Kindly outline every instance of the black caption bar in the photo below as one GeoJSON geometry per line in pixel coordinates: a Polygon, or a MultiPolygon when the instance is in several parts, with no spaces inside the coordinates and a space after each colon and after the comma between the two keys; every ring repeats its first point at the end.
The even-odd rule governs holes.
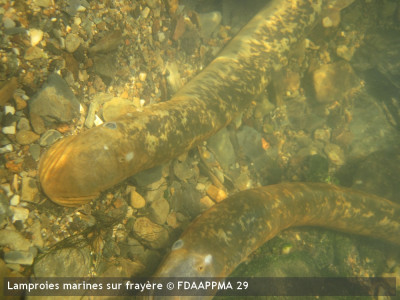
{"type": "Polygon", "coordinates": [[[216,294],[220,296],[396,296],[396,277],[374,278],[359,277],[343,278],[271,278],[267,277],[247,278],[155,278],[148,279],[138,278],[48,278],[39,278],[9,277],[4,279],[4,296],[131,296],[136,295],[141,296],[145,295],[164,296],[211,296],[216,294]]]}

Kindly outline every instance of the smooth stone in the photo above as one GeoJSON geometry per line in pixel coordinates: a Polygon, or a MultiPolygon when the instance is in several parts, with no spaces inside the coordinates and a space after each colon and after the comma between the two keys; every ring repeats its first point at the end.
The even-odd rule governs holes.
{"type": "Polygon", "coordinates": [[[34,272],[35,276],[40,277],[84,277],[90,275],[90,270],[92,259],[91,254],[90,256],[91,251],[89,247],[75,249],[77,248],[65,248],[57,250],[52,251],[47,254],[34,264],[34,272]]]}
{"type": "Polygon", "coordinates": [[[138,209],[143,208],[146,204],[146,202],[144,198],[138,193],[134,190],[131,190],[130,195],[130,204],[133,208],[138,209]]]}
{"type": "Polygon", "coordinates": [[[61,138],[62,138],[62,134],[58,131],[53,129],[51,129],[47,131],[40,137],[39,144],[39,145],[43,147],[52,145],[54,143],[61,138]]]}
{"type": "Polygon", "coordinates": [[[12,135],[16,134],[16,124],[15,122],[13,123],[12,124],[8,126],[4,126],[2,129],[2,131],[3,133],[8,135],[12,135]]]}
{"type": "Polygon", "coordinates": [[[20,195],[14,195],[10,200],[10,205],[13,206],[17,206],[20,202],[20,195]]]}
{"type": "Polygon", "coordinates": [[[168,232],[165,228],[153,222],[146,217],[137,218],[133,226],[133,231],[135,235],[142,239],[144,244],[154,249],[159,249],[163,248],[167,245],[169,237],[168,232]]]}
{"type": "Polygon", "coordinates": [[[26,145],[30,144],[34,142],[40,138],[40,136],[32,131],[28,130],[20,130],[22,131],[18,131],[16,135],[16,140],[18,144],[22,145],[26,145]]]}
{"type": "Polygon", "coordinates": [[[78,35],[73,33],[69,33],[66,37],[65,42],[65,46],[67,51],[71,53],[75,52],[79,47],[81,44],[82,40],[78,35]]]}
{"type": "Polygon", "coordinates": [[[17,129],[20,130],[31,130],[30,123],[28,119],[26,118],[22,118],[18,121],[17,125],[17,129]]]}
{"type": "Polygon", "coordinates": [[[29,216],[30,211],[27,209],[22,207],[16,206],[18,207],[12,206],[11,205],[10,209],[13,213],[12,220],[13,218],[13,222],[17,221],[21,221],[23,222],[27,220],[29,216]]]}
{"type": "Polygon", "coordinates": [[[207,141],[207,148],[214,154],[216,159],[225,171],[229,171],[231,167],[236,164],[236,155],[234,149],[230,140],[230,136],[228,130],[224,127],[207,141]]]}
{"type": "Polygon", "coordinates": [[[345,157],[344,152],[338,145],[329,143],[325,146],[324,151],[328,157],[330,161],[334,164],[339,166],[344,165],[345,161],[345,157]]]}
{"type": "Polygon", "coordinates": [[[218,11],[214,11],[212,12],[199,14],[200,31],[202,38],[209,38],[216,30],[220,24],[222,19],[222,14],[218,11]]]}
{"type": "Polygon", "coordinates": [[[36,46],[42,40],[43,36],[43,31],[39,29],[38,29],[33,28],[29,30],[31,44],[32,46],[36,46]]]}
{"type": "Polygon", "coordinates": [[[33,144],[29,146],[29,151],[32,157],[35,161],[38,161],[40,157],[40,155],[41,147],[37,144],[33,144]]]}
{"type": "Polygon", "coordinates": [[[10,251],[4,254],[4,259],[6,263],[12,264],[31,265],[32,265],[34,260],[34,256],[32,252],[30,251],[10,251]]]}
{"type": "Polygon", "coordinates": [[[344,97],[361,86],[361,82],[355,73],[352,68],[346,61],[341,61],[331,64],[322,65],[319,69],[315,70],[313,74],[313,83],[315,92],[316,100],[321,103],[328,103],[336,101],[341,101],[344,97]]]}
{"type": "MultiPolygon", "coordinates": [[[[54,73],[49,76],[47,82],[32,98],[29,102],[30,113],[38,115],[42,118],[44,122],[49,124],[60,123],[68,123],[74,118],[80,116],[80,103],[63,78],[54,73]]],[[[34,128],[36,130],[35,125],[34,128]]]]}
{"type": "Polygon", "coordinates": [[[33,129],[37,134],[41,134],[45,132],[46,131],[46,127],[45,126],[44,121],[40,116],[36,114],[31,112],[30,114],[30,118],[31,124],[33,128],[33,129]]]}
{"type": "Polygon", "coordinates": [[[36,195],[38,194],[38,190],[37,186],[36,181],[34,178],[28,177],[23,177],[22,179],[21,198],[22,201],[35,202],[36,195]]]}
{"type": "Polygon", "coordinates": [[[152,202],[150,207],[151,213],[151,219],[156,223],[161,225],[165,223],[167,219],[167,217],[169,213],[170,208],[169,204],[167,200],[163,198],[158,199],[152,202]]]}
{"type": "Polygon", "coordinates": [[[42,58],[47,58],[47,54],[41,48],[34,46],[32,46],[26,50],[24,57],[24,59],[29,61],[42,58]]]}
{"type": "Polygon", "coordinates": [[[9,229],[2,229],[4,230],[0,230],[0,245],[9,247],[12,250],[27,251],[31,246],[31,242],[27,239],[20,233],[17,231],[9,229]]]}

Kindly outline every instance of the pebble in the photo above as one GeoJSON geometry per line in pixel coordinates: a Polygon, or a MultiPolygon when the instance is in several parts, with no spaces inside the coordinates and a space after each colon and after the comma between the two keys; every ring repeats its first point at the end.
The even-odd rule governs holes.
{"type": "Polygon", "coordinates": [[[347,45],[339,45],[336,50],[336,54],[340,57],[346,60],[347,61],[351,61],[351,60],[353,56],[355,51],[354,47],[348,48],[347,45]]]}
{"type": "Polygon", "coordinates": [[[18,195],[14,195],[10,200],[10,205],[13,206],[17,206],[20,202],[20,196],[18,195]]]}
{"type": "Polygon", "coordinates": [[[13,145],[11,144],[7,144],[9,145],[5,145],[5,146],[0,148],[0,154],[8,153],[14,151],[13,145]]]}
{"type": "Polygon", "coordinates": [[[205,196],[200,199],[200,201],[201,205],[204,210],[208,209],[214,205],[215,205],[215,204],[210,197],[206,196],[205,196]]]}
{"type": "Polygon", "coordinates": [[[10,100],[11,100],[15,91],[18,87],[18,81],[16,77],[13,77],[4,85],[0,88],[0,105],[4,105],[10,100]]]}
{"type": "Polygon", "coordinates": [[[321,103],[329,103],[335,101],[340,101],[353,90],[360,87],[361,82],[357,76],[354,72],[351,66],[347,62],[341,61],[336,63],[323,65],[318,69],[314,71],[313,76],[313,80],[314,88],[316,96],[316,100],[321,103]]]}
{"type": "Polygon", "coordinates": [[[2,132],[5,134],[12,135],[16,134],[16,122],[13,122],[12,124],[8,126],[4,126],[2,129],[2,132]]]}
{"type": "Polygon", "coordinates": [[[33,28],[29,30],[31,44],[32,46],[36,46],[42,40],[43,36],[43,31],[39,29],[38,29],[33,28]]]}
{"type": "Polygon", "coordinates": [[[14,107],[9,105],[6,105],[4,108],[4,113],[5,115],[9,114],[14,115],[16,111],[14,107]]]}
{"type": "Polygon", "coordinates": [[[4,261],[9,264],[17,264],[28,265],[32,265],[34,260],[34,254],[30,251],[9,251],[4,254],[4,261]]]}
{"type": "MultiPolygon", "coordinates": [[[[59,123],[68,123],[74,118],[80,116],[80,103],[63,78],[58,75],[53,73],[54,74],[49,75],[47,82],[32,98],[29,102],[30,113],[38,115],[46,122],[50,124],[59,123]]],[[[31,123],[36,132],[36,124],[31,123]]]]}
{"type": "Polygon", "coordinates": [[[43,119],[37,114],[31,112],[30,114],[30,118],[31,124],[33,128],[33,129],[37,134],[41,134],[45,132],[46,130],[46,128],[43,119]]]}
{"type": "Polygon", "coordinates": [[[21,207],[17,207],[11,206],[10,208],[13,213],[13,214],[12,218],[13,222],[18,221],[22,221],[22,222],[26,221],[29,216],[29,210],[25,208],[21,207]]]}
{"type": "Polygon", "coordinates": [[[141,16],[145,19],[147,18],[150,12],[150,8],[149,7],[145,7],[141,12],[141,16]]]}
{"type": "Polygon", "coordinates": [[[339,166],[344,165],[345,161],[345,157],[344,152],[338,145],[334,144],[327,144],[324,149],[324,151],[328,157],[330,161],[334,164],[339,166]]]}
{"type": "Polygon", "coordinates": [[[146,217],[137,218],[133,226],[133,231],[139,238],[143,240],[143,243],[152,248],[156,249],[160,249],[165,247],[168,241],[169,236],[167,230],[163,227],[153,222],[146,217]]]}
{"type": "Polygon", "coordinates": [[[167,217],[169,213],[170,208],[169,204],[167,200],[163,198],[161,198],[151,203],[150,209],[151,211],[151,219],[156,223],[161,225],[165,223],[167,219],[167,217]]]}
{"type": "Polygon", "coordinates": [[[40,277],[83,277],[89,275],[92,259],[89,247],[79,247],[79,249],[70,247],[57,250],[51,251],[46,255],[44,256],[34,264],[34,272],[35,276],[40,277]]]}
{"type": "Polygon", "coordinates": [[[7,17],[3,17],[3,22],[4,28],[9,29],[13,28],[17,25],[16,24],[11,18],[7,17]]]}
{"type": "Polygon", "coordinates": [[[40,137],[39,144],[40,146],[44,147],[49,146],[53,144],[62,137],[62,135],[59,131],[52,129],[51,129],[47,131],[40,137]]]}
{"type": "Polygon", "coordinates": [[[47,58],[47,54],[41,48],[34,46],[32,46],[26,50],[24,57],[24,59],[29,61],[42,58],[47,58]]]}
{"type": "Polygon", "coordinates": [[[134,190],[131,190],[130,195],[130,204],[133,208],[138,209],[143,208],[146,204],[146,202],[144,198],[138,193],[134,190]]]}
{"type": "Polygon", "coordinates": [[[65,42],[65,46],[67,51],[71,53],[75,52],[79,47],[82,41],[82,40],[78,35],[73,33],[69,33],[66,37],[65,42]]]}
{"type": "Polygon", "coordinates": [[[89,53],[93,55],[95,54],[102,53],[107,53],[113,51],[117,49],[121,43],[123,39],[122,33],[120,30],[116,30],[108,33],[102,38],[96,42],[93,46],[89,48],[89,53]]]}
{"type": "Polygon", "coordinates": [[[330,129],[323,129],[319,128],[321,129],[316,129],[314,132],[314,139],[317,140],[323,141],[325,142],[329,142],[331,136],[331,132],[330,129]]]}
{"type": "Polygon", "coordinates": [[[207,190],[207,195],[212,199],[217,202],[220,202],[226,198],[227,198],[227,195],[225,191],[216,187],[217,186],[211,185],[210,185],[207,190]]]}
{"type": "Polygon", "coordinates": [[[20,118],[20,119],[17,124],[17,129],[20,130],[28,130],[32,129],[30,127],[30,123],[28,119],[26,118],[20,118]]]}
{"type": "Polygon", "coordinates": [[[29,151],[32,157],[35,161],[38,161],[40,157],[40,153],[41,149],[39,145],[37,144],[33,144],[29,146],[29,151]]]}
{"type": "Polygon", "coordinates": [[[207,148],[214,154],[216,159],[222,167],[224,171],[229,171],[231,166],[236,164],[236,157],[234,149],[232,144],[230,140],[229,131],[225,128],[224,128],[209,139],[207,143],[207,148]]]}
{"type": "Polygon", "coordinates": [[[15,230],[9,229],[2,229],[4,230],[0,230],[0,245],[9,247],[12,250],[27,251],[31,246],[31,242],[22,235],[22,234],[15,230]]]}
{"type": "Polygon", "coordinates": [[[40,138],[40,136],[32,131],[28,130],[20,130],[16,135],[16,140],[18,144],[22,145],[26,145],[30,144],[34,142],[40,138]]]}
{"type": "Polygon", "coordinates": [[[216,30],[220,24],[222,19],[221,13],[218,11],[215,11],[206,13],[199,14],[199,17],[200,31],[202,38],[208,39],[216,30]]]}
{"type": "Polygon", "coordinates": [[[51,6],[55,4],[54,3],[53,0],[33,0],[33,3],[38,6],[41,7],[46,8],[51,6]]]}
{"type": "Polygon", "coordinates": [[[28,177],[23,177],[22,180],[21,199],[21,200],[30,202],[34,202],[37,194],[38,194],[38,190],[37,186],[36,181],[34,178],[28,177]]]}
{"type": "Polygon", "coordinates": [[[179,162],[177,159],[175,162],[174,160],[173,167],[174,173],[176,177],[183,181],[185,181],[196,176],[197,172],[196,173],[197,168],[196,168],[187,160],[183,162],[179,162]]]}

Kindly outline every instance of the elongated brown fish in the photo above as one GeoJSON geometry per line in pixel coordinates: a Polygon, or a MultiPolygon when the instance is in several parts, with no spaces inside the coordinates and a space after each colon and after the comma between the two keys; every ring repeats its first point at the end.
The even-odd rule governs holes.
{"type": "Polygon", "coordinates": [[[42,187],[47,196],[55,202],[67,206],[79,206],[98,196],[100,192],[116,184],[138,172],[163,163],[183,153],[212,135],[225,126],[246,107],[258,95],[265,89],[272,72],[284,67],[287,63],[290,47],[301,40],[310,30],[316,22],[321,12],[331,1],[305,0],[274,0],[251,20],[211,64],[183,88],[169,101],[147,107],[140,111],[130,114],[118,121],[110,122],[87,131],[79,135],[66,138],[51,147],[41,159],[39,167],[39,175],[42,187]]]}
{"type": "MultiPolygon", "coordinates": [[[[380,239],[400,245],[400,206],[385,199],[355,190],[319,183],[283,183],[240,192],[215,205],[197,218],[174,244],[171,251],[160,266],[154,277],[226,277],[251,253],[267,241],[271,239],[281,231],[290,227],[301,226],[318,226],[380,239]]],[[[176,297],[173,299],[186,299],[186,297],[176,297]]]]}

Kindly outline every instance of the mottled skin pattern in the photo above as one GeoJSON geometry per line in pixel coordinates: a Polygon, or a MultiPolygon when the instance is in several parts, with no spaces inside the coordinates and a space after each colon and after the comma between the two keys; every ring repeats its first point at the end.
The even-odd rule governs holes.
{"type": "MultiPolygon", "coordinates": [[[[198,217],[187,229],[173,247],[171,251],[159,268],[154,277],[226,277],[252,252],[286,228],[297,226],[318,226],[361,235],[377,238],[400,245],[400,206],[385,199],[355,190],[319,183],[284,183],[243,191],[217,204],[198,217]]],[[[178,299],[187,299],[184,297],[174,297],[178,299]]]]}
{"type": "Polygon", "coordinates": [[[39,167],[39,175],[42,187],[47,196],[56,203],[67,206],[79,206],[96,197],[103,191],[138,172],[163,163],[187,151],[194,146],[212,135],[225,126],[249,105],[254,98],[264,90],[273,72],[285,66],[291,46],[300,41],[315,23],[324,7],[330,1],[312,0],[275,0],[253,18],[212,63],[183,88],[169,101],[147,107],[116,122],[91,129],[79,135],[66,138],[51,147],[41,159],[39,167]]]}

